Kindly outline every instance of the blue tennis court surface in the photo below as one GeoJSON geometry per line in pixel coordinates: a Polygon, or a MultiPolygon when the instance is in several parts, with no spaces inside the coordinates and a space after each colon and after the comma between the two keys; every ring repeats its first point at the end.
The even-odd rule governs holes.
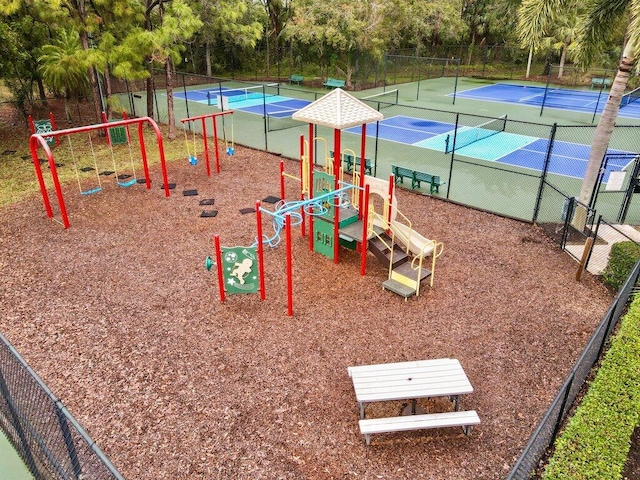
{"type": "MultiPolygon", "coordinates": [[[[607,101],[608,95],[606,91],[592,90],[578,90],[551,88],[545,93],[545,87],[502,84],[488,85],[456,93],[456,97],[495,102],[541,107],[544,103],[545,108],[568,110],[593,114],[594,112],[601,113],[607,101]]],[[[640,119],[640,101],[628,103],[624,102],[619,111],[619,116],[623,117],[640,119]]]]}
{"type": "MultiPolygon", "coordinates": [[[[456,155],[541,171],[548,151],[548,140],[496,130],[492,131],[476,127],[459,126],[456,141],[456,155]],[[478,131],[480,139],[467,144],[474,136],[478,131]],[[487,131],[489,136],[483,138],[487,131]]],[[[399,115],[386,118],[375,124],[368,125],[367,134],[380,139],[442,152],[449,152],[456,128],[454,124],[399,115]]],[[[230,108],[254,114],[280,118],[288,117],[312,102],[273,94],[263,95],[263,89],[223,89],[222,93],[227,96],[230,108]]],[[[584,178],[591,146],[571,142],[555,141],[547,172],[577,178],[584,178]]],[[[495,93],[496,89],[513,102],[525,100],[533,103],[540,94],[544,95],[544,88],[498,84],[471,90],[479,98],[484,95],[495,93]]],[[[607,182],[610,172],[623,169],[635,158],[636,154],[617,150],[609,150],[610,157],[606,165],[603,181],[607,182]]],[[[220,89],[210,91],[202,90],[187,91],[187,99],[216,106],[220,89]],[[216,100],[211,99],[215,93],[216,100]]],[[[348,133],[361,135],[361,127],[357,126],[344,130],[348,133]]],[[[184,92],[175,94],[184,98],[184,92]]],[[[640,114],[640,102],[636,103],[640,114]]]]}
{"type": "MultiPolygon", "coordinates": [[[[456,149],[456,155],[479,159],[509,165],[543,171],[550,140],[504,132],[494,132],[492,135],[456,149]]],[[[447,123],[426,120],[403,116],[394,116],[380,121],[376,132],[376,124],[367,125],[367,135],[373,137],[377,134],[382,139],[443,152],[446,148],[447,136],[451,142],[456,125],[447,123]]],[[[547,172],[577,178],[583,178],[586,171],[590,150],[589,145],[555,140],[547,172]]],[[[610,172],[624,169],[638,155],[634,153],[611,149],[607,152],[609,156],[603,178],[606,184],[610,172]]],[[[361,134],[361,127],[353,127],[344,131],[357,135],[361,134]]],[[[473,131],[472,127],[462,127],[458,128],[458,132],[473,131]]]]}
{"type": "MultiPolygon", "coordinates": [[[[287,116],[309,104],[309,101],[295,99],[271,93],[272,88],[268,88],[266,94],[262,87],[251,87],[247,88],[219,88],[211,90],[190,90],[186,92],[186,97],[188,100],[213,106],[218,106],[221,97],[224,97],[226,105],[230,109],[246,111],[252,113],[264,115],[266,106],[266,113],[275,116],[287,116]]],[[[185,98],[185,92],[177,92],[173,95],[178,98],[185,98]]]]}

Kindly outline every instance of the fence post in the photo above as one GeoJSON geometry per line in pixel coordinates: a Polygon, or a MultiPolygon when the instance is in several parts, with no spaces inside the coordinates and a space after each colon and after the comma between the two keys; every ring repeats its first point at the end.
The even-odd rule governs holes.
{"type": "Polygon", "coordinates": [[[559,410],[559,414],[556,422],[554,428],[554,430],[550,439],[549,446],[553,444],[555,440],[561,425],[562,421],[561,421],[564,416],[565,407],[567,402],[568,397],[575,378],[575,369],[573,369],[569,377],[571,382],[565,383],[567,385],[562,402],[559,410]]]}
{"type": "Polygon", "coordinates": [[[550,161],[551,155],[552,150],[555,138],[558,125],[554,123],[551,129],[549,138],[549,142],[546,154],[545,159],[543,170],[541,174],[540,183],[539,187],[532,221],[534,224],[537,220],[538,215],[542,198],[542,193],[544,189],[544,185],[546,178],[550,161]]]}
{"type": "Polygon", "coordinates": [[[547,81],[545,87],[545,89],[542,102],[539,116],[542,116],[543,114],[544,107],[545,105],[551,77],[552,65],[547,63],[548,67],[549,67],[547,77],[547,81]]]}
{"type": "Polygon", "coordinates": [[[585,262],[584,265],[584,269],[587,269],[591,256],[593,252],[593,247],[597,241],[599,228],[602,221],[602,215],[600,215],[597,222],[595,230],[593,232],[593,242],[585,262]]]}
{"type": "Polygon", "coordinates": [[[449,177],[447,187],[447,191],[446,198],[449,198],[452,180],[452,175],[454,158],[455,150],[455,141],[459,123],[459,113],[456,113],[456,117],[454,133],[453,144],[451,155],[449,174],[449,177]]]}

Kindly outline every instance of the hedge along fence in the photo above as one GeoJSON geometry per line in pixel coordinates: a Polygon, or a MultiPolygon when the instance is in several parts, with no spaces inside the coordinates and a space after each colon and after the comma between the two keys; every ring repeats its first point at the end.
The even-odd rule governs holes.
{"type": "Polygon", "coordinates": [[[630,446],[630,439],[635,427],[640,421],[640,385],[637,374],[640,369],[640,297],[636,297],[628,312],[622,320],[619,332],[614,338],[611,347],[605,356],[601,366],[584,399],[562,434],[558,438],[555,445],[555,451],[542,476],[543,480],[558,479],[573,479],[606,480],[621,478],[630,446]]]}
{"type": "Polygon", "coordinates": [[[633,267],[640,257],[640,246],[634,242],[630,241],[620,242],[614,244],[611,249],[608,263],[603,275],[603,279],[606,285],[615,290],[619,289],[627,278],[633,267]]]}

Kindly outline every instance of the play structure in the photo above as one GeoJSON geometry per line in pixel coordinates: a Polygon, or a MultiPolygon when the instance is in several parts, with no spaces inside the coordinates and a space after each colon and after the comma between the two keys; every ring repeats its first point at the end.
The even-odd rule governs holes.
{"type": "MultiPolygon", "coordinates": [[[[226,250],[219,246],[220,238],[216,236],[216,263],[221,301],[225,300],[225,293],[246,293],[245,289],[229,288],[237,283],[231,276],[238,278],[239,272],[256,280],[258,284],[251,292],[259,292],[264,300],[264,279],[261,249],[264,244],[279,245],[281,229],[285,229],[286,239],[288,316],[293,315],[292,301],[293,297],[291,243],[291,226],[300,225],[303,237],[308,231],[309,249],[338,263],[340,247],[350,249],[360,253],[360,273],[365,276],[369,251],[388,267],[388,276],[381,286],[405,298],[419,295],[421,282],[429,278],[433,287],[436,260],[443,254],[443,244],[423,236],[416,232],[411,223],[398,209],[393,174],[386,180],[366,175],[366,162],[362,161],[353,169],[351,182],[345,182],[343,160],[347,156],[356,157],[354,150],[341,149],[341,130],[358,125],[362,125],[360,160],[365,158],[366,124],[383,119],[380,113],[338,88],[294,114],[292,118],[309,123],[308,139],[300,136],[300,168],[297,176],[286,172],[282,161],[280,168],[280,200],[273,210],[264,209],[258,201],[256,208],[258,231],[255,254],[246,247],[232,247],[247,250],[250,255],[238,262],[238,255],[232,257],[233,265],[223,259],[226,250]],[[314,137],[314,124],[334,128],[333,150],[325,139],[314,137]],[[295,180],[299,186],[299,200],[285,201],[285,179],[295,180]],[[273,216],[274,236],[267,237],[261,233],[262,214],[273,216]],[[314,144],[324,145],[324,164],[321,169],[314,169],[314,144]],[[374,197],[381,199],[383,205],[376,211],[374,197]],[[255,265],[259,273],[252,275],[255,265]]],[[[208,258],[207,267],[212,269],[214,262],[208,258]]]]}
{"type": "Polygon", "coordinates": [[[198,158],[196,137],[195,126],[195,122],[200,121],[201,128],[201,132],[203,139],[203,149],[207,176],[211,175],[210,159],[209,154],[207,128],[207,119],[211,119],[212,123],[213,136],[215,157],[216,173],[220,174],[220,161],[217,118],[221,118],[222,124],[223,140],[225,143],[225,152],[231,157],[235,152],[233,124],[233,110],[229,110],[220,112],[185,118],[179,121],[189,127],[184,129],[185,142],[189,163],[195,166],[198,162],[198,158]],[[229,116],[231,123],[231,135],[227,135],[225,120],[225,116],[229,116]],[[187,130],[191,131],[192,140],[189,140],[187,130]]]}
{"type": "Polygon", "coordinates": [[[30,138],[30,149],[47,216],[67,228],[70,224],[57,171],[57,166],[50,145],[51,138],[56,144],[60,144],[60,138],[67,136],[71,158],[74,165],[80,193],[86,195],[96,193],[102,190],[102,183],[99,172],[91,132],[100,131],[105,132],[113,166],[117,184],[121,187],[128,187],[138,183],[145,183],[147,189],[151,188],[147,156],[143,132],[143,126],[146,122],[154,129],[158,146],[159,156],[163,179],[163,186],[166,196],[170,197],[170,192],[162,136],[158,125],[150,117],[133,118],[61,130],[54,130],[38,133],[33,133],[30,138]],[[97,185],[87,189],[83,189],[80,180],[78,170],[78,161],[74,152],[71,136],[88,132],[90,149],[92,155],[93,165],[86,168],[96,171],[97,185]],[[38,147],[43,148],[51,174],[61,219],[54,218],[54,216],[38,154],[38,147]],[[133,173],[118,173],[113,150],[114,145],[126,144],[129,149],[130,165],[133,173]],[[135,178],[135,162],[131,146],[131,140],[129,130],[129,125],[136,125],[144,180],[135,178]]]}

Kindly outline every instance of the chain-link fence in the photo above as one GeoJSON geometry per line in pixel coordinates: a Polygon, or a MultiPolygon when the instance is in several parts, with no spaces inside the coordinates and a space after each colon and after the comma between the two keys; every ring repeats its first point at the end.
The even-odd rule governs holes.
{"type": "Polygon", "coordinates": [[[71,479],[124,479],[121,475],[63,405],[6,339],[0,333],[0,427],[23,461],[30,472],[36,480],[71,479]]]}
{"type": "MultiPolygon", "coordinates": [[[[453,201],[505,216],[541,224],[549,232],[562,230],[567,199],[579,196],[583,178],[596,128],[592,125],[571,126],[543,124],[459,113],[410,105],[416,94],[416,82],[383,88],[367,96],[354,92],[364,103],[384,113],[385,121],[368,127],[365,145],[367,158],[371,160],[375,175],[386,179],[391,172],[393,164],[439,176],[446,183],[438,194],[453,201]],[[498,140],[465,145],[476,142],[476,132],[500,133],[498,140]],[[389,124],[397,126],[398,137],[388,136],[389,124]],[[425,140],[422,134],[434,137],[425,140]]],[[[218,132],[224,140],[292,158],[299,158],[299,135],[308,135],[308,126],[291,118],[294,109],[282,112],[269,107],[271,100],[285,98],[304,106],[325,94],[323,90],[309,90],[285,83],[256,83],[179,73],[174,76],[174,105],[177,119],[210,113],[223,89],[254,91],[261,95],[263,104],[234,110],[234,114],[218,132]],[[203,96],[200,101],[194,101],[195,94],[203,96]]],[[[637,158],[640,151],[640,126],[615,126],[609,145],[609,152],[602,161],[602,174],[587,207],[602,213],[609,222],[623,219],[640,224],[640,209],[632,207],[637,203],[637,158]]],[[[126,82],[112,87],[118,94],[120,104],[132,115],[146,115],[148,102],[144,82],[126,82]]],[[[153,76],[152,104],[154,117],[167,123],[164,71],[153,76]]],[[[314,128],[316,164],[323,165],[328,155],[333,134],[326,126],[314,128]]],[[[360,128],[344,130],[342,142],[344,148],[360,151],[360,128]]],[[[403,58],[404,74],[419,67],[403,58]]],[[[484,133],[478,139],[484,141],[484,133]]]]}
{"type": "Polygon", "coordinates": [[[598,360],[606,342],[625,310],[635,290],[640,272],[640,261],[635,266],[614,300],[602,319],[570,373],[538,425],[523,451],[507,478],[509,480],[528,480],[538,467],[548,448],[552,445],[561,426],[594,366],[598,360]]]}

